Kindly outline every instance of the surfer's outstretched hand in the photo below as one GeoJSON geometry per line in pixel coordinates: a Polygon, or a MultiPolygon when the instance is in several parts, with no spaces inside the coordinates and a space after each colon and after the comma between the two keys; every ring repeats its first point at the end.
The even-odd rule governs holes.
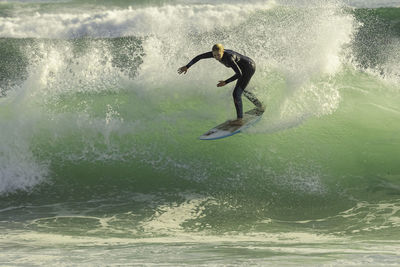
{"type": "Polygon", "coordinates": [[[219,84],[218,82],[217,87],[221,87],[226,85],[227,83],[224,81],[219,81],[219,84]]]}
{"type": "Polygon", "coordinates": [[[182,73],[186,74],[186,73],[188,70],[189,69],[185,66],[182,67],[178,69],[178,74],[182,74],[182,73]]]}

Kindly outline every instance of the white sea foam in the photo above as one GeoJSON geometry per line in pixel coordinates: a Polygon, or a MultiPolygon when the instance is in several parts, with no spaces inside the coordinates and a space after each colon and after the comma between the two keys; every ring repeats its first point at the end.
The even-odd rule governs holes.
{"type": "Polygon", "coordinates": [[[222,235],[210,235],[194,233],[172,236],[149,238],[112,238],[83,236],[83,237],[33,232],[9,232],[0,236],[5,253],[0,254],[0,260],[4,263],[14,265],[49,265],[59,262],[62,266],[86,264],[91,266],[114,265],[177,265],[224,266],[229,265],[246,266],[250,263],[255,266],[275,265],[286,266],[305,264],[310,266],[355,265],[369,265],[378,266],[397,265],[399,257],[398,242],[368,240],[355,242],[348,238],[312,233],[295,232],[279,233],[257,233],[222,235]]]}
{"type": "Polygon", "coordinates": [[[202,32],[210,30],[216,27],[231,25],[236,25],[240,23],[256,10],[269,7],[265,5],[256,5],[244,4],[230,5],[226,4],[212,5],[176,5],[174,6],[168,5],[160,7],[131,8],[120,10],[111,10],[91,12],[75,13],[44,13],[26,14],[15,17],[4,17],[0,18],[0,37],[4,37],[25,38],[29,37],[40,38],[65,38],[88,37],[103,37],[138,36],[158,34],[170,34],[182,28],[189,28],[195,32],[202,32]]]}
{"type": "MultiPolygon", "coordinates": [[[[11,193],[17,190],[28,190],[43,181],[46,176],[48,171],[47,162],[39,161],[32,152],[31,142],[35,119],[34,115],[30,114],[17,107],[13,110],[7,110],[9,112],[0,117],[1,140],[0,141],[0,194],[4,194],[11,193]]],[[[0,102],[0,108],[3,103],[0,102]]]]}

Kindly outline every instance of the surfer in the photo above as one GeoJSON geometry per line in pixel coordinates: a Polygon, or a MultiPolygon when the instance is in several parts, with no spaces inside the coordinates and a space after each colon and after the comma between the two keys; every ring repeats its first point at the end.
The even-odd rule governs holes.
{"type": "Polygon", "coordinates": [[[233,81],[238,80],[233,91],[233,97],[237,115],[237,119],[232,121],[231,125],[243,125],[243,106],[241,96],[243,94],[257,107],[260,112],[264,112],[264,107],[260,101],[250,92],[245,90],[251,78],[255,72],[256,68],[255,62],[250,58],[231,50],[225,49],[222,44],[216,44],[212,47],[212,51],[201,54],[192,59],[188,64],[178,69],[179,74],[186,73],[191,66],[200,60],[213,57],[225,66],[233,69],[236,73],[231,77],[224,81],[220,80],[216,87],[221,87],[233,81]]]}

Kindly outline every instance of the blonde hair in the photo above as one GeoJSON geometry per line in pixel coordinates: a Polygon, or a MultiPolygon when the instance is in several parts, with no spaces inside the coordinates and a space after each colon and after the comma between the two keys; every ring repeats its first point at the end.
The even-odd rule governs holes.
{"type": "Polygon", "coordinates": [[[212,49],[213,53],[214,51],[218,52],[216,51],[220,52],[223,52],[224,50],[224,48],[222,44],[217,44],[213,45],[212,49]]]}

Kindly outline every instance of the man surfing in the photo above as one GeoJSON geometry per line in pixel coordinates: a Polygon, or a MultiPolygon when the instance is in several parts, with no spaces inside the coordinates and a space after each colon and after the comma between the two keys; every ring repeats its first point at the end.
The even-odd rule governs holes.
{"type": "Polygon", "coordinates": [[[252,93],[245,90],[245,89],[256,70],[255,62],[250,58],[242,55],[234,51],[225,49],[222,44],[216,44],[212,47],[212,51],[199,55],[194,58],[186,65],[178,69],[179,74],[186,73],[190,67],[200,60],[213,57],[225,66],[233,69],[236,73],[231,77],[224,81],[220,80],[216,87],[221,87],[233,81],[238,80],[233,91],[233,97],[237,115],[237,119],[233,121],[229,124],[241,126],[243,123],[243,106],[241,97],[242,93],[257,107],[260,112],[264,112],[264,107],[260,101],[252,93]]]}

